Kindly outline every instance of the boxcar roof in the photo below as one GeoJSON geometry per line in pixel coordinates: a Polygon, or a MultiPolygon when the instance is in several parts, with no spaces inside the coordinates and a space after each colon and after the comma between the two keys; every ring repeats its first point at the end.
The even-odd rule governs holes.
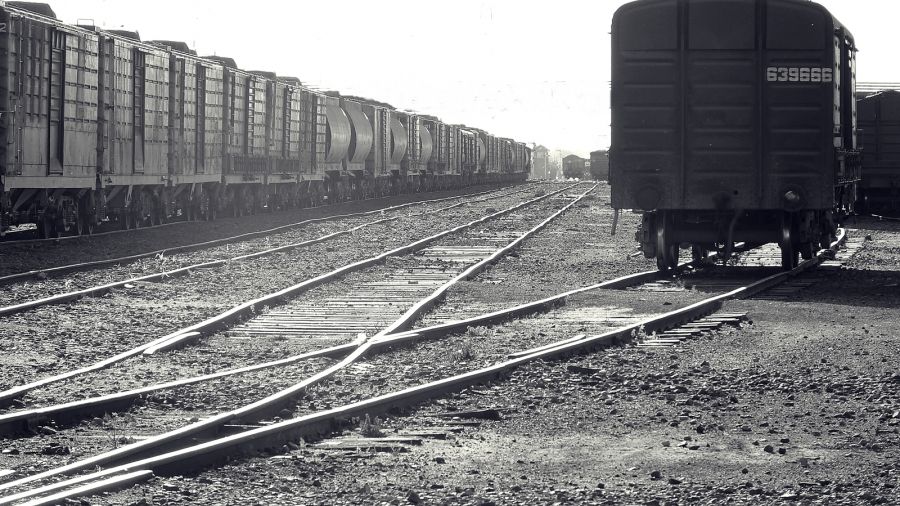
{"type": "MultiPolygon", "coordinates": [[[[772,0],[789,4],[794,4],[819,11],[831,19],[835,29],[842,28],[846,36],[852,41],[855,49],[855,40],[850,31],[829,11],[823,6],[810,0],[772,0]]],[[[619,16],[623,13],[634,8],[646,5],[671,3],[673,0],[636,0],[621,6],[614,14],[612,23],[614,27],[617,24],[619,16]]],[[[768,1],[770,0],[742,0],[745,2],[753,2],[768,1]]],[[[691,1],[689,0],[674,0],[676,1],[691,1]]],[[[731,0],[731,4],[735,0],[731,0]]]]}

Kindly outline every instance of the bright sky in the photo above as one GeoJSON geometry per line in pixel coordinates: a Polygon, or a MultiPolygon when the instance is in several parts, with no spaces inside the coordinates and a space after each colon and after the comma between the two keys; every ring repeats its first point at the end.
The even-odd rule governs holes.
{"type": "MultiPolygon", "coordinates": [[[[561,0],[549,1],[483,0],[344,0],[340,1],[230,0],[154,0],[150,3],[117,0],[51,0],[51,6],[65,23],[88,18],[101,27],[136,29],[144,39],[184,40],[199,53],[233,57],[241,68],[295,76],[314,86],[383,100],[399,108],[433,114],[450,123],[466,123],[502,136],[586,155],[589,151],[609,145],[609,34],[612,14],[625,0],[561,0]]],[[[823,0],[819,1],[852,30],[859,47],[859,77],[860,81],[900,81],[896,50],[900,45],[897,27],[900,4],[894,0],[823,0]]]]}

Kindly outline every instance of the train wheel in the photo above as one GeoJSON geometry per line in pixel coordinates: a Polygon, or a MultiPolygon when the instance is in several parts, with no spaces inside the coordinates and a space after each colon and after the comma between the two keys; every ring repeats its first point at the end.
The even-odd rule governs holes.
{"type": "Polygon", "coordinates": [[[85,225],[84,212],[82,206],[76,206],[74,212],[74,221],[71,226],[70,229],[74,230],[75,235],[80,236],[85,234],[85,225]]]}
{"type": "Polygon", "coordinates": [[[815,247],[813,243],[809,242],[810,243],[804,243],[800,245],[799,250],[801,257],[805,260],[809,260],[813,258],[815,254],[815,247]]]}
{"type": "Polygon", "coordinates": [[[790,214],[784,213],[782,217],[781,232],[781,238],[779,242],[779,246],[781,250],[781,258],[782,268],[786,271],[796,268],[799,263],[799,249],[793,238],[793,233],[792,218],[790,214]]]}
{"type": "Polygon", "coordinates": [[[81,234],[87,235],[91,235],[94,233],[95,223],[94,216],[89,213],[84,213],[78,218],[80,224],[81,234]]]}
{"type": "Polygon", "coordinates": [[[214,202],[208,191],[203,191],[200,195],[195,211],[197,217],[205,221],[210,221],[214,220],[214,202]]]}
{"type": "Polygon", "coordinates": [[[861,190],[858,193],[857,198],[852,204],[851,212],[858,215],[867,214],[870,212],[869,205],[869,199],[867,194],[861,190]]]}
{"type": "Polygon", "coordinates": [[[692,245],[692,260],[696,262],[701,262],[706,260],[709,254],[709,250],[700,246],[692,245]]]}
{"type": "Polygon", "coordinates": [[[782,267],[785,271],[789,271],[795,268],[799,265],[799,253],[795,250],[793,245],[783,246],[785,245],[780,245],[781,249],[781,257],[782,267]]]}
{"type": "Polygon", "coordinates": [[[671,242],[670,235],[670,231],[669,221],[664,213],[660,213],[658,218],[656,230],[657,247],[656,249],[658,269],[662,271],[671,270],[677,267],[679,254],[679,244],[671,242]]]}
{"type": "Polygon", "coordinates": [[[831,234],[827,232],[822,232],[819,237],[819,248],[823,250],[830,248],[832,243],[834,239],[832,238],[831,234]]]}
{"type": "Polygon", "coordinates": [[[169,214],[165,202],[160,201],[157,209],[158,219],[159,224],[163,224],[168,223],[169,219],[169,214]]]}
{"type": "Polygon", "coordinates": [[[159,226],[162,222],[161,216],[163,215],[163,211],[160,208],[160,204],[158,200],[151,197],[149,203],[149,222],[151,226],[159,226]]]}
{"type": "Polygon", "coordinates": [[[58,233],[55,226],[53,218],[46,213],[46,210],[38,224],[38,236],[42,239],[49,239],[58,237],[58,233]]]}

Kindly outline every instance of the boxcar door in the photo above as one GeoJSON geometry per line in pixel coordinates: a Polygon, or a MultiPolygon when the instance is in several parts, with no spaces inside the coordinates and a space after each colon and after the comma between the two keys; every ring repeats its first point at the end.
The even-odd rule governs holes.
{"type": "Polygon", "coordinates": [[[252,152],[252,145],[256,132],[254,120],[256,113],[255,81],[253,77],[247,76],[246,81],[245,109],[246,113],[244,120],[243,154],[249,156],[252,152]]]}
{"type": "Polygon", "coordinates": [[[133,88],[132,128],[133,136],[133,171],[136,175],[144,173],[145,123],[145,102],[146,98],[145,93],[145,54],[135,47],[133,57],[133,78],[132,82],[133,88]]]}
{"type": "Polygon", "coordinates": [[[98,165],[103,173],[114,173],[115,145],[112,141],[115,137],[115,99],[114,94],[115,84],[114,77],[115,43],[112,38],[103,37],[100,41],[99,61],[98,98],[98,165]]]}
{"type": "Polygon", "coordinates": [[[195,173],[200,174],[204,173],[205,161],[206,137],[206,69],[203,65],[198,63],[196,67],[196,114],[195,137],[195,173]]]}
{"type": "Polygon", "coordinates": [[[54,175],[63,174],[64,164],[63,156],[64,148],[64,111],[65,75],[66,43],[66,33],[61,31],[54,31],[52,37],[50,68],[49,113],[48,174],[54,175]]]}
{"type": "Polygon", "coordinates": [[[173,110],[171,122],[174,126],[175,158],[175,171],[179,174],[183,174],[185,170],[184,163],[184,132],[185,128],[184,121],[184,109],[185,75],[184,68],[185,62],[183,58],[173,57],[173,69],[171,77],[171,87],[173,91],[171,95],[173,103],[173,110]]]}

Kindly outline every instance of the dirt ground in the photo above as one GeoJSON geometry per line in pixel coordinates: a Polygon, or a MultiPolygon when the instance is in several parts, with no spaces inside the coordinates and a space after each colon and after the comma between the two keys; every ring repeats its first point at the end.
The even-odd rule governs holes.
{"type": "MultiPolygon", "coordinates": [[[[860,250],[849,262],[783,301],[760,298],[729,302],[722,311],[748,313],[748,321],[666,348],[618,347],[559,361],[534,363],[516,370],[505,380],[472,388],[416,407],[406,415],[387,417],[365,431],[390,436],[428,433],[411,444],[393,443],[340,451],[301,441],[278,451],[184,477],[160,477],[128,490],[85,499],[90,504],[628,504],[900,504],[900,254],[900,224],[861,219],[849,223],[851,236],[865,239],[860,250]],[[487,409],[478,416],[443,414],[487,409]]],[[[581,251],[608,239],[595,232],[597,223],[586,222],[548,228],[541,248],[500,262],[482,281],[526,293],[537,276],[496,276],[533,255],[543,258],[541,278],[571,288],[607,277],[605,260],[581,251]]],[[[630,272],[648,268],[627,240],[636,220],[627,216],[614,254],[631,263],[630,272]]],[[[635,295],[610,291],[597,294],[596,304],[607,306],[635,295]]],[[[552,341],[572,336],[551,329],[534,328],[552,341]]],[[[561,290],[556,286],[544,293],[533,287],[535,299],[561,290]]],[[[487,289],[470,282],[473,293],[487,289]]],[[[359,437],[359,427],[344,434],[359,437]]]]}

